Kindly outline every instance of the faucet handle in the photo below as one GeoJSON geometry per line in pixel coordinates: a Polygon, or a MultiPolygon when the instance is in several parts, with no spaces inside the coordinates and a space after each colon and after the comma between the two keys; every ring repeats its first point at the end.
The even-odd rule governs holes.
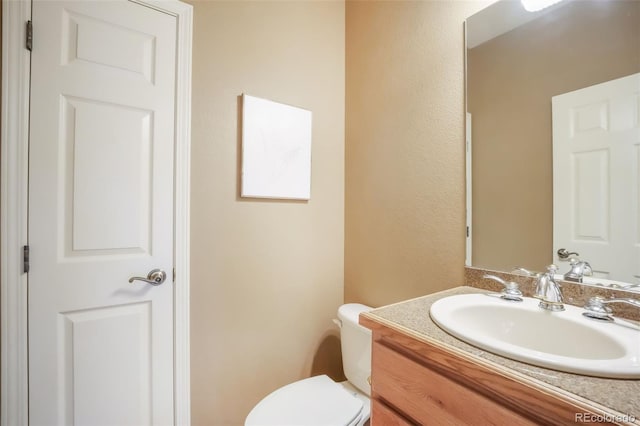
{"type": "Polygon", "coordinates": [[[584,307],[587,312],[583,312],[583,315],[590,318],[608,321],[613,321],[613,318],[611,316],[612,310],[603,303],[605,299],[599,296],[596,296],[589,299],[584,307]]]}
{"type": "Polygon", "coordinates": [[[570,270],[562,276],[565,280],[577,282],[583,282],[583,276],[593,276],[593,271],[591,266],[588,262],[580,260],[576,258],[572,258],[570,261],[570,270]]]}
{"type": "Polygon", "coordinates": [[[515,267],[512,271],[512,273],[521,273],[529,277],[537,277],[541,274],[540,273],[533,271],[531,271],[522,267],[515,267]]]}
{"type": "Polygon", "coordinates": [[[501,293],[501,298],[505,300],[512,301],[522,301],[523,294],[519,289],[519,284],[512,281],[506,281],[501,278],[494,275],[486,274],[483,278],[492,280],[502,284],[504,288],[501,293]]]}
{"type": "Polygon", "coordinates": [[[613,321],[613,317],[611,315],[612,309],[604,305],[611,303],[625,303],[640,308],[640,300],[629,298],[616,298],[606,299],[600,296],[596,296],[589,299],[587,303],[584,307],[586,311],[582,315],[591,318],[608,321],[613,321]]]}
{"type": "Polygon", "coordinates": [[[572,261],[575,260],[575,262],[569,264],[572,266],[577,265],[581,265],[582,267],[582,275],[585,276],[591,276],[593,275],[593,271],[591,265],[586,261],[581,261],[576,259],[572,259],[572,261]]]}

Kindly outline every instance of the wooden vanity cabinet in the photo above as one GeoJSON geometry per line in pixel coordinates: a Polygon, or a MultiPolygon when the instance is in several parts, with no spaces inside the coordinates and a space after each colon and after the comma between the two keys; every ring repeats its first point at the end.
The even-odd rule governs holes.
{"type": "Polygon", "coordinates": [[[575,424],[576,413],[599,413],[589,410],[589,406],[559,397],[551,389],[544,391],[510,377],[508,372],[490,368],[468,355],[417,339],[407,334],[399,332],[365,316],[360,316],[360,323],[373,331],[372,358],[372,426],[407,425],[554,425],[575,424]]]}

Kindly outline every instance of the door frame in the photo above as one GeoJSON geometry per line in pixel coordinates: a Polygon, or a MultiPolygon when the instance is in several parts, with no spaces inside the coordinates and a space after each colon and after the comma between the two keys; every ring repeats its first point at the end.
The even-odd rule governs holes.
{"type": "MultiPolygon", "coordinates": [[[[0,136],[1,149],[0,168],[0,236],[0,368],[0,426],[28,425],[28,357],[27,274],[23,272],[22,249],[28,242],[28,169],[30,53],[25,47],[26,24],[31,18],[31,0],[2,1],[2,93],[0,121],[2,125],[0,136]]],[[[191,71],[193,10],[191,5],[175,0],[128,0],[177,17],[177,26],[175,181],[175,234],[174,243],[175,271],[174,294],[174,421],[176,425],[190,425],[190,346],[189,342],[190,244],[190,165],[191,71]]],[[[37,28],[34,28],[34,44],[37,45],[37,28]]]]}
{"type": "Polygon", "coordinates": [[[466,209],[466,245],[465,266],[472,266],[472,243],[473,239],[472,216],[472,139],[472,114],[468,112],[466,113],[465,136],[465,165],[466,209]]]}

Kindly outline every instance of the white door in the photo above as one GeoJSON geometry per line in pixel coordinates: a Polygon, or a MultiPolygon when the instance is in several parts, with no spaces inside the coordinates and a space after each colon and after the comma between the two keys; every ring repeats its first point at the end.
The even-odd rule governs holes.
{"type": "Polygon", "coordinates": [[[32,60],[29,198],[29,242],[32,260],[29,278],[29,409],[30,425],[150,425],[173,424],[173,245],[174,131],[176,48],[176,17],[133,2],[115,0],[111,1],[33,1],[34,42],[32,60]],[[157,287],[141,281],[128,282],[131,276],[144,276],[155,268],[166,270],[167,280],[157,287]]]}
{"type": "Polygon", "coordinates": [[[635,283],[640,275],[640,97],[640,73],[554,97],[552,101],[553,112],[554,260],[558,249],[563,248],[580,253],[580,258],[590,262],[596,276],[635,283]]]}

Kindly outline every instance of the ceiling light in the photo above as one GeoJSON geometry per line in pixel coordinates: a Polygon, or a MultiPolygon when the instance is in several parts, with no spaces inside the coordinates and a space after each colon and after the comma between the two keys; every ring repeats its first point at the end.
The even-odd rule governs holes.
{"type": "Polygon", "coordinates": [[[520,0],[525,10],[529,12],[536,12],[548,7],[562,0],[520,0]]]}

